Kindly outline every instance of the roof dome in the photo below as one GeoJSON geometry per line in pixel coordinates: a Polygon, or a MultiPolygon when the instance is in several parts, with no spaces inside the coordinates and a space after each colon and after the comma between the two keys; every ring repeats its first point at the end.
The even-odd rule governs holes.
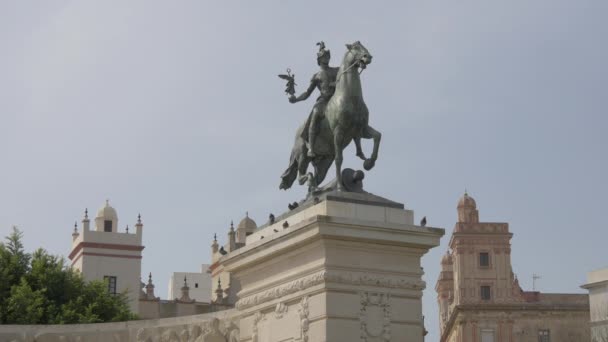
{"type": "Polygon", "coordinates": [[[476,203],[474,199],[468,195],[469,194],[465,191],[464,195],[461,197],[458,203],[458,208],[465,207],[476,208],[476,203]]]}
{"type": "Polygon", "coordinates": [[[104,206],[98,210],[96,218],[114,219],[117,219],[117,213],[115,209],[111,206],[109,204],[109,200],[106,200],[105,206],[104,206]]]}
{"type": "Polygon", "coordinates": [[[238,230],[252,231],[256,229],[257,229],[257,225],[255,221],[250,218],[249,219],[248,213],[246,213],[246,217],[242,219],[239,223],[237,227],[238,230]]]}

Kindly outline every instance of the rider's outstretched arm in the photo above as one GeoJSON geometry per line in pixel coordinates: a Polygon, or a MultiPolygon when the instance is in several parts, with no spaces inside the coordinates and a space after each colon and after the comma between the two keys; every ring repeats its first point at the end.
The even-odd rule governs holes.
{"type": "Polygon", "coordinates": [[[293,103],[306,100],[312,93],[316,87],[317,83],[316,77],[313,77],[307,90],[303,93],[297,97],[290,97],[290,102],[293,103]]]}

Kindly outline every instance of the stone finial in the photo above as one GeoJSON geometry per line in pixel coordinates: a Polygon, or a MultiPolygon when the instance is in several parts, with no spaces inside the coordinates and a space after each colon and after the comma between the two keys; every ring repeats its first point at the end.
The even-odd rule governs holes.
{"type": "Polygon", "coordinates": [[[143,233],[143,224],[141,218],[141,214],[138,214],[137,218],[137,222],[135,225],[136,231],[136,235],[142,235],[143,233]]]}
{"type": "Polygon", "coordinates": [[[83,230],[87,230],[88,231],[90,227],[90,221],[88,215],[88,208],[85,208],[84,215],[84,217],[82,221],[83,226],[83,230]]]}
{"type": "Polygon", "coordinates": [[[211,246],[212,252],[212,259],[214,260],[216,259],[213,259],[216,253],[218,253],[219,249],[219,245],[217,239],[217,234],[214,234],[214,238],[211,246]]]}
{"type": "Polygon", "coordinates": [[[149,273],[148,282],[145,287],[146,291],[146,300],[155,300],[159,299],[155,296],[154,289],[155,287],[152,281],[152,276],[151,272],[149,273]]]}
{"type": "Polygon", "coordinates": [[[74,241],[79,235],[77,227],[77,222],[75,222],[74,227],[74,229],[72,235],[74,241]]]}
{"type": "Polygon", "coordinates": [[[218,284],[217,288],[215,292],[216,292],[216,302],[222,302],[224,297],[224,292],[221,286],[221,279],[218,279],[218,284]]]}
{"type": "Polygon", "coordinates": [[[179,299],[180,302],[194,302],[194,300],[189,297],[189,288],[187,284],[187,278],[188,277],[184,276],[184,285],[181,289],[181,296],[179,299]]]}
{"type": "Polygon", "coordinates": [[[230,228],[228,235],[228,252],[234,251],[236,248],[236,233],[234,228],[233,221],[231,221],[230,228]]]}

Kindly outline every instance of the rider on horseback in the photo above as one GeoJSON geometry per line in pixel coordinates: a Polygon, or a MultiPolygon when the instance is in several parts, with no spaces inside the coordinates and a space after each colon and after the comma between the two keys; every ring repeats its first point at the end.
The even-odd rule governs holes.
{"type": "Polygon", "coordinates": [[[312,78],[308,89],[297,98],[292,94],[289,98],[290,103],[294,103],[305,100],[311,95],[315,88],[319,89],[320,93],[306,123],[306,126],[302,133],[302,137],[307,143],[308,150],[307,155],[312,158],[316,156],[314,152],[315,140],[319,130],[319,124],[324,115],[325,108],[329,100],[333,95],[335,90],[337,73],[339,68],[329,66],[330,56],[330,51],[325,49],[325,42],[318,42],[319,50],[317,54],[317,62],[320,67],[320,71],[315,74],[312,78]]]}

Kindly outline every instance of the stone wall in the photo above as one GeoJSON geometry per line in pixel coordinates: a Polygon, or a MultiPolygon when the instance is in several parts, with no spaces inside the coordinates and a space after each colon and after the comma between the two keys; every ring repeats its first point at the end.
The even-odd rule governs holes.
{"type": "Polygon", "coordinates": [[[236,310],[227,310],[221,312],[199,315],[151,320],[144,320],[110,323],[63,325],[0,325],[0,342],[125,342],[129,341],[146,342],[168,341],[175,342],[183,342],[196,341],[201,335],[223,336],[224,340],[231,342],[238,341],[238,337],[231,340],[230,336],[239,336],[238,324],[235,320],[236,310]]]}

